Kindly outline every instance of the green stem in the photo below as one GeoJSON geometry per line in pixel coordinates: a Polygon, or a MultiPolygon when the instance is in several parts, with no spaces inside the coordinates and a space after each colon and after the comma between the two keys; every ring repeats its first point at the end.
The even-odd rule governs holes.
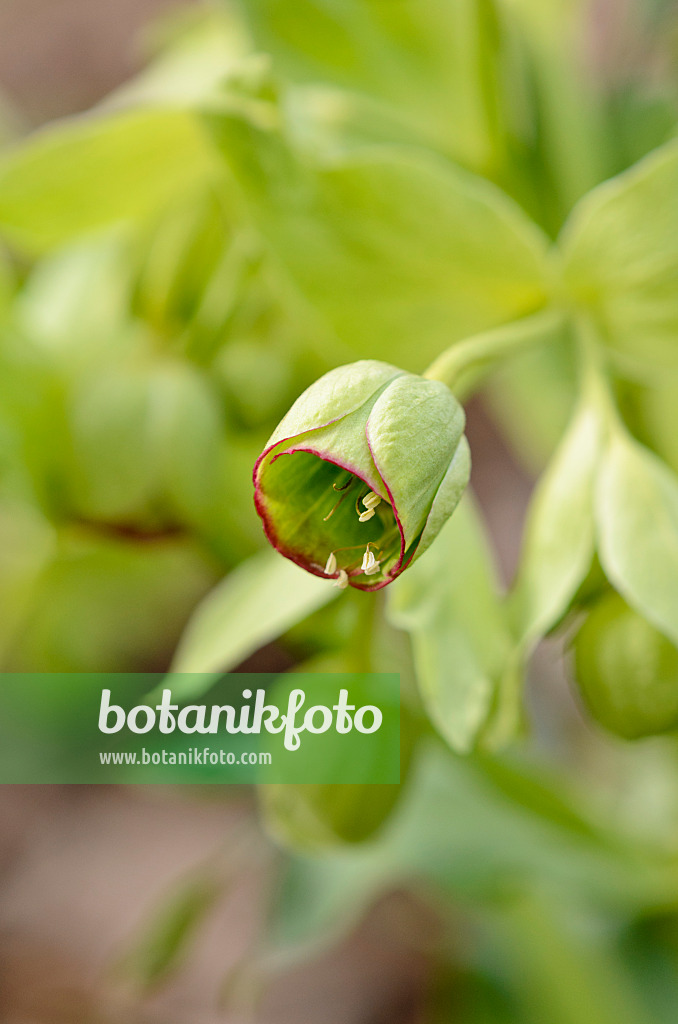
{"type": "Polygon", "coordinates": [[[581,392],[587,398],[591,405],[598,409],[602,421],[609,430],[625,430],[617,408],[616,402],[612,391],[604,344],[597,326],[591,316],[583,312],[579,312],[574,315],[573,322],[579,354],[579,367],[581,392]]]}
{"type": "Polygon", "coordinates": [[[373,645],[373,635],[376,621],[377,605],[376,595],[370,595],[372,600],[362,603],[361,611],[351,637],[351,654],[350,659],[353,666],[353,671],[360,672],[371,672],[375,670],[372,657],[373,645]]]}
{"type": "Polygon", "coordinates": [[[549,308],[528,317],[477,335],[453,345],[439,356],[423,374],[425,378],[441,381],[446,384],[460,397],[465,397],[476,385],[486,370],[499,360],[523,351],[541,343],[558,332],[564,322],[564,313],[561,309],[549,308]]]}

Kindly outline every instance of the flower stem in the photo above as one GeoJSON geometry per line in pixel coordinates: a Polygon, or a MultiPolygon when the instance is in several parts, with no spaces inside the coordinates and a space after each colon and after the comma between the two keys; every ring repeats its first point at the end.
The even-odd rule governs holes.
{"type": "Polygon", "coordinates": [[[580,312],[574,316],[574,328],[578,350],[579,362],[580,385],[582,392],[598,411],[602,421],[609,430],[625,430],[617,406],[611,386],[605,347],[598,328],[592,317],[584,312],[580,312]]]}
{"type": "Polygon", "coordinates": [[[458,397],[467,397],[488,369],[497,361],[544,342],[557,333],[564,323],[565,315],[562,310],[551,307],[531,316],[474,336],[466,340],[454,344],[437,358],[422,375],[427,378],[441,381],[449,386],[458,397]]]}

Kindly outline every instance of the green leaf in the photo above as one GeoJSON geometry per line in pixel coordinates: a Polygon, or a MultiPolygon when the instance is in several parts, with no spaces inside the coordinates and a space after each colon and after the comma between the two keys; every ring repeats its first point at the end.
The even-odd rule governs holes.
{"type": "Polygon", "coordinates": [[[564,251],[566,280],[570,291],[579,303],[590,306],[597,318],[603,334],[631,370],[647,374],[647,368],[678,370],[678,228],[678,141],[673,141],[655,152],[625,173],[601,186],[585,197],[575,209],[561,240],[564,251]]]}
{"type": "Polygon", "coordinates": [[[159,104],[187,107],[210,100],[218,96],[224,81],[239,65],[251,48],[244,28],[229,10],[205,5],[195,5],[194,7],[180,8],[166,16],[166,23],[152,24],[147,39],[159,52],[150,65],[138,76],[115,92],[113,98],[114,103],[159,104]]]}
{"type": "Polygon", "coordinates": [[[408,544],[421,533],[421,524],[425,523],[422,539],[428,547],[458,503],[469,479],[470,459],[465,440],[460,457],[465,420],[464,411],[446,386],[438,381],[424,380],[403,375],[394,380],[377,400],[367,421],[366,434],[374,461],[383,480],[389,488],[394,508],[398,509],[399,523],[408,544]]]}
{"type": "Polygon", "coordinates": [[[295,82],[330,83],[352,91],[358,90],[390,106],[417,136],[445,149],[454,157],[478,170],[496,166],[498,145],[496,119],[498,98],[497,68],[500,39],[493,6],[483,0],[460,0],[442,4],[437,0],[399,0],[398,4],[347,0],[297,0],[292,6],[272,0],[248,0],[242,5],[256,42],[276,59],[276,65],[295,82]]]}
{"type": "Polygon", "coordinates": [[[641,417],[638,433],[648,439],[649,446],[669,465],[674,472],[678,473],[678,381],[668,381],[666,386],[660,386],[650,389],[644,389],[638,393],[638,410],[641,417]]]}
{"type": "Polygon", "coordinates": [[[559,447],[538,486],[531,505],[517,580],[510,598],[511,608],[519,638],[528,646],[546,633],[561,617],[589,570],[594,554],[594,493],[595,475],[601,452],[602,440],[602,426],[596,409],[587,401],[583,399],[559,447]]]}
{"type": "Polygon", "coordinates": [[[127,222],[144,220],[161,210],[199,184],[209,181],[216,172],[212,151],[197,119],[186,111],[159,109],[130,111],[105,117],[81,117],[48,127],[7,153],[0,163],[0,230],[10,242],[37,254],[63,244],[80,235],[127,222]]]}
{"type": "Polygon", "coordinates": [[[337,596],[337,591],[326,581],[312,576],[275,552],[266,549],[243,563],[212,591],[196,610],[179,645],[172,668],[174,672],[207,673],[233,669],[248,656],[286,631],[298,622],[337,596]]]}
{"type": "Polygon", "coordinates": [[[27,614],[35,591],[39,586],[41,575],[54,557],[56,536],[53,529],[37,510],[22,503],[3,500],[0,504],[0,659],[4,660],[5,655],[27,614]]]}
{"type": "MultiPolygon", "coordinates": [[[[601,90],[596,80],[593,63],[585,60],[582,51],[582,41],[590,31],[589,10],[584,0],[512,0],[505,14],[510,17],[524,64],[524,96],[520,97],[524,105],[529,104],[522,115],[538,125],[536,147],[539,152],[539,175],[532,185],[532,191],[544,190],[543,203],[549,222],[557,228],[561,226],[563,217],[580,197],[612,173],[608,151],[612,141],[604,135],[608,124],[601,90]]],[[[512,70],[511,82],[519,81],[516,70],[512,70]]]]}
{"type": "Polygon", "coordinates": [[[532,312],[544,304],[548,292],[547,241],[520,208],[494,186],[425,151],[395,146],[374,146],[323,164],[292,151],[278,132],[259,130],[242,119],[225,116],[211,121],[223,154],[243,186],[261,230],[308,300],[344,343],[352,349],[417,370],[454,340],[532,312]]]}
{"type": "Polygon", "coordinates": [[[627,602],[674,642],[678,644],[678,479],[663,462],[619,428],[613,432],[608,449],[604,455],[597,487],[596,510],[599,556],[606,575],[627,602]]]}
{"type": "Polygon", "coordinates": [[[4,250],[0,247],[0,315],[3,315],[5,311],[10,305],[15,289],[16,283],[13,270],[10,265],[4,250]]]}
{"type": "Polygon", "coordinates": [[[501,608],[497,585],[482,529],[470,499],[465,497],[430,549],[390,587],[388,613],[392,624],[411,633],[420,689],[427,712],[436,726],[454,750],[465,754],[476,745],[489,719],[498,681],[506,669],[512,649],[511,636],[501,608]]]}

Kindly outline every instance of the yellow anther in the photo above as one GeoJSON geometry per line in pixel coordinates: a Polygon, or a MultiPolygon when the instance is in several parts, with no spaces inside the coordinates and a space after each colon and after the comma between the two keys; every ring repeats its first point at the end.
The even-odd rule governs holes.
{"type": "Polygon", "coordinates": [[[375,557],[373,552],[368,547],[364,554],[361,569],[368,576],[376,574],[380,571],[380,562],[375,557]]]}
{"type": "Polygon", "coordinates": [[[374,509],[381,503],[382,499],[380,495],[373,491],[371,491],[362,499],[362,503],[366,509],[374,509]]]}

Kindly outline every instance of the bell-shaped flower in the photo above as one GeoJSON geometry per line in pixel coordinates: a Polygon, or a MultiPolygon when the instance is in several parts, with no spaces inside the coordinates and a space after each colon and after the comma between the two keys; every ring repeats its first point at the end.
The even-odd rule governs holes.
{"type": "Polygon", "coordinates": [[[319,379],[301,395],[276,429],[254,469],[255,503],[269,541],[279,552],[313,574],[334,579],[336,585],[374,591],[387,585],[430,546],[458,503],[470,477],[470,453],[464,434],[465,413],[445,384],[410,374],[386,363],[367,360],[336,368],[319,379]]]}

